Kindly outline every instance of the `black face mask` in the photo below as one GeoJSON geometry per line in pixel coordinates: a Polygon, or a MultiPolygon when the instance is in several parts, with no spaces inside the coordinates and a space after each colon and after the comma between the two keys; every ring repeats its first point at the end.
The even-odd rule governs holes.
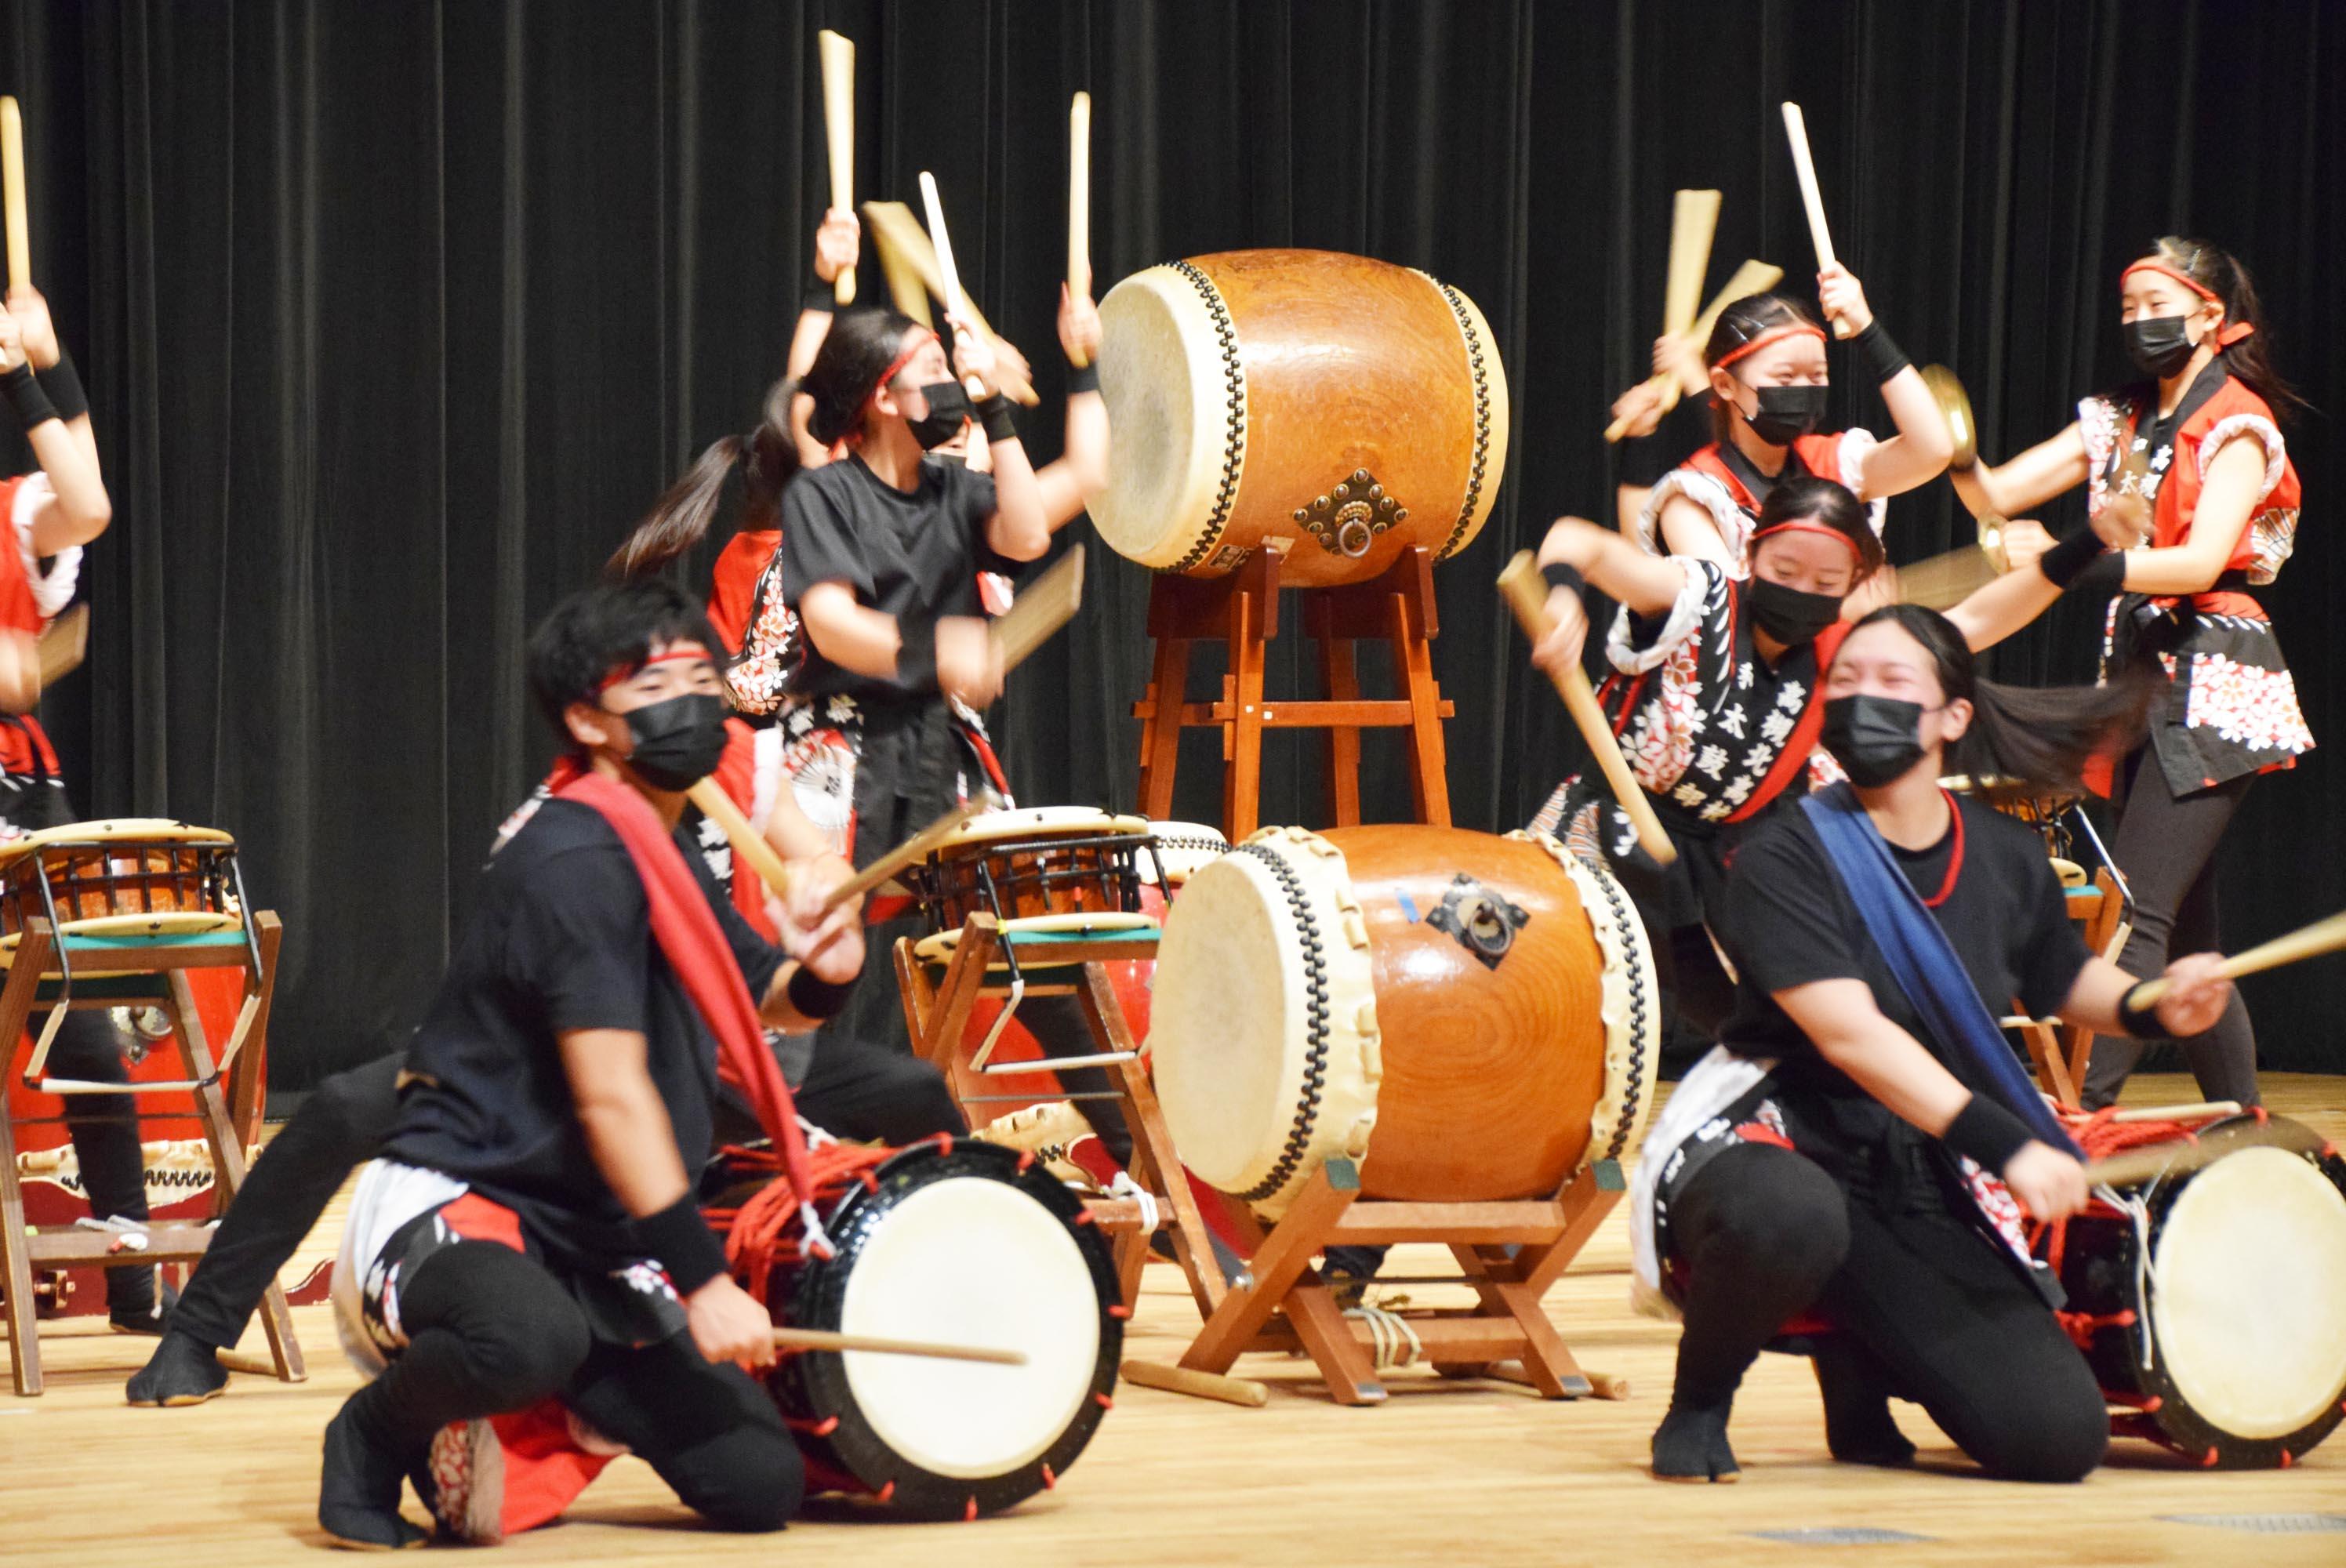
{"type": "Polygon", "coordinates": [[[1747,598],[1756,626],[1787,647],[1807,643],[1839,618],[1844,602],[1841,596],[1797,590],[1756,575],[1749,580],[1747,598]]]}
{"type": "Polygon", "coordinates": [[[2161,379],[2179,373],[2197,350],[2187,333],[2188,315],[2140,318],[2124,324],[2123,332],[2127,352],[2137,368],[2146,374],[2161,379]]]}
{"type": "Polygon", "coordinates": [[[907,425],[923,450],[932,450],[951,440],[971,417],[971,405],[964,389],[957,382],[949,381],[919,388],[929,412],[921,419],[907,418],[907,425]]]}
{"type": "Polygon", "coordinates": [[[1820,740],[1859,788],[1880,788],[1904,775],[1926,752],[1919,735],[1920,719],[1928,711],[1914,702],[1868,695],[1831,698],[1825,706],[1820,740]]]}
{"type": "Polygon", "coordinates": [[[1797,437],[1814,432],[1823,418],[1829,388],[1823,385],[1788,385],[1754,388],[1758,409],[1747,418],[1754,433],[1764,443],[1777,446],[1789,446],[1797,437]]]}
{"type": "Polygon", "coordinates": [[[727,742],[725,699],[711,694],[685,694],[635,708],[624,715],[634,747],[626,761],[645,781],[656,789],[683,792],[716,769],[727,742]]]}

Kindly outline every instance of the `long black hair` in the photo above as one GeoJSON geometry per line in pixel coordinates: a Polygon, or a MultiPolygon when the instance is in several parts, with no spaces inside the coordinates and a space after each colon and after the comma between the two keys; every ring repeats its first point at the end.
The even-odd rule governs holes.
{"type": "Polygon", "coordinates": [[[1783,478],[1770,491],[1753,530],[1755,536],[1780,524],[1794,521],[1811,522],[1830,528],[1848,538],[1856,553],[1859,565],[1851,583],[1852,589],[1887,562],[1884,547],[1870,524],[1868,510],[1851,490],[1835,481],[1806,473],[1783,478]]]}
{"type": "Polygon", "coordinates": [[[2257,392],[2278,414],[2309,410],[2307,401],[2273,369],[2269,341],[2255,287],[2246,268],[2232,255],[2202,239],[2168,236],[2155,239],[2141,258],[2185,275],[2220,299],[2225,310],[2224,325],[2244,324],[2256,329],[2253,333],[2217,351],[2228,372],[2257,392]]]}
{"type": "Polygon", "coordinates": [[[744,482],[739,526],[746,532],[777,527],[782,490],[800,467],[798,450],[790,428],[790,410],[799,384],[785,378],[770,387],[760,423],[746,434],[724,436],[707,448],[682,477],[663,494],[606,564],[603,575],[612,582],[630,582],[654,575],[688,552],[706,536],[718,514],[728,483],[739,470],[744,482]]]}
{"type": "Polygon", "coordinates": [[[816,441],[828,447],[856,431],[862,424],[865,408],[889,366],[900,356],[905,336],[919,325],[908,317],[890,309],[858,309],[838,314],[799,387],[814,400],[808,429],[816,441]]]}
{"type": "Polygon", "coordinates": [[[1974,780],[2004,779],[2035,792],[2082,790],[2084,768],[2094,756],[2127,750],[2141,735],[2153,687],[2139,673],[2106,686],[2035,688],[2007,686],[1978,678],[1974,656],[1954,624],[1936,610],[1912,604],[1893,604],[1875,610],[1856,623],[1853,632],[1882,622],[1896,624],[1932,656],[1943,700],[1966,699],[1974,710],[1966,733],[1949,747],[1943,760],[1946,771],[1968,773],[1974,780]]]}
{"type": "MultiPolygon", "coordinates": [[[[1803,325],[1821,331],[1813,318],[1798,301],[1780,293],[1768,292],[1739,298],[1723,308],[1704,347],[1703,361],[1706,368],[1715,368],[1721,361],[1763,333],[1786,325],[1803,325]]],[[[1714,440],[1723,443],[1729,441],[1732,418],[1723,400],[1713,395],[1711,412],[1714,440]]]]}

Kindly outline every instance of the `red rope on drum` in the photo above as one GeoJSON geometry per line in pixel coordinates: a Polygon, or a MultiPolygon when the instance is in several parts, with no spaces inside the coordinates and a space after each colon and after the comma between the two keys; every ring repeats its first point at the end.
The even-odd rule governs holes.
{"type": "MultiPolygon", "coordinates": [[[[791,1225],[801,1203],[782,1156],[773,1150],[729,1147],[720,1156],[729,1168],[747,1174],[769,1170],[776,1176],[736,1209],[705,1209],[705,1218],[723,1237],[730,1272],[754,1299],[767,1306],[770,1280],[776,1268],[801,1261],[801,1232],[791,1225]]],[[[830,1198],[854,1180],[876,1190],[872,1169],[900,1152],[892,1148],[834,1143],[808,1152],[809,1175],[819,1200],[830,1198]]]]}
{"type": "MultiPolygon", "coordinates": [[[[2167,1120],[2116,1122],[2116,1106],[2091,1113],[2062,1110],[2062,1121],[2089,1163],[2105,1159],[2127,1149],[2152,1144],[2197,1141],[2194,1127],[2214,1118],[2200,1118],[2195,1123],[2167,1120]]],[[[2090,1350],[2096,1333],[2106,1328],[2131,1328],[2138,1319],[2132,1309],[2107,1314],[2062,1310],[2055,1314],[2062,1329],[2081,1350],[2090,1350]]],[[[2042,1257],[2057,1279],[2064,1268],[2068,1222],[2066,1218],[2036,1224],[2030,1234],[2032,1250],[2042,1257]]],[[[2116,1212],[2097,1198],[2090,1202],[2088,1211],[2107,1217],[2116,1212]]]]}

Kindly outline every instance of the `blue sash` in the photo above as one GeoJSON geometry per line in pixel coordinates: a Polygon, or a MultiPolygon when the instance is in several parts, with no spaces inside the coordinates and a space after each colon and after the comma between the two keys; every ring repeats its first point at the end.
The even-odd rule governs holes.
{"type": "Polygon", "coordinates": [[[1920,1015],[1924,1026],[1923,1043],[1945,1063],[1966,1069],[1957,1074],[1976,1085],[1984,1083],[1995,1100],[2024,1120],[2036,1137],[2056,1149],[2083,1156],[2045,1104],[1984,1003],[1933,914],[1915,891],[1848,784],[1841,783],[1802,798],[1801,806],[1903,994],[1920,1015]]]}

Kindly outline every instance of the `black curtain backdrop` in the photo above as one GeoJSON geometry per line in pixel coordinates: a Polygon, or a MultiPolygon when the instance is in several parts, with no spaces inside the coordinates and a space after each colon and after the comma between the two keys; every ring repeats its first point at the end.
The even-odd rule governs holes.
{"type": "MultiPolygon", "coordinates": [[[[550,755],[521,689],[524,632],[559,594],[585,580],[665,482],[708,440],[747,426],[784,355],[825,185],[813,34],[832,25],[859,41],[859,194],[913,199],[919,168],[939,176],[973,292],[1043,370],[1035,449],[1057,450],[1052,312],[1064,245],[1065,105],[1077,87],[1096,94],[1094,249],[1102,285],[1159,260],[1240,246],[1314,245],[1420,266],[1469,291],[1499,335],[1517,421],[1499,507],[1477,545],[1440,573],[1452,800],[1462,825],[1516,824],[1574,758],[1566,721],[1491,591],[1495,568],[1561,510],[1609,517],[1616,461],[1597,438],[1608,400],[1642,370],[1658,318],[1672,188],[1723,189],[1711,286],[1746,255],[1774,260],[1805,286],[1813,263],[1775,106],[1804,103],[1838,247],[1902,344],[1966,378],[1994,456],[2058,430],[2079,395],[2120,380],[2115,275],[2150,235],[2195,231],[2237,250],[2262,285],[2280,359],[2324,410],[2346,402],[2339,257],[2346,254],[2346,16],[2326,0],[1601,3],[1405,0],[671,0],[657,3],[12,2],[0,14],[0,81],[24,98],[37,268],[89,383],[117,514],[84,576],[97,622],[89,664],[46,708],[86,807],[218,822],[243,841],[249,886],[288,921],[272,1077],[289,1088],[400,1044],[434,983],[492,830],[550,755]]],[[[2244,945],[2338,905],[2346,793],[2340,641],[2327,612],[2346,588],[2329,521],[2341,482],[2332,423],[2317,414],[2290,432],[2310,500],[2299,557],[2270,596],[2325,751],[2256,789],[2227,847],[2229,940],[2244,945]]],[[[1096,551],[1086,616],[1016,678],[996,725],[1022,798],[1131,805],[1148,574],[1096,551]]],[[[2345,1070],[2346,965],[2250,983],[2268,1065],[2345,1070]]],[[[2066,612],[1997,653],[2004,677],[2036,682],[2086,674],[2092,628],[2066,612]]],[[[1315,741],[1286,732],[1269,742],[1263,819],[1323,822],[1315,741]]],[[[1911,560],[1957,541],[1957,511],[1943,484],[1892,504],[1893,554],[1911,560]]],[[[1184,754],[1182,814],[1216,816],[1215,741],[1201,732],[1184,754]]],[[[1364,792],[1376,817],[1408,814],[1396,751],[1372,742],[1364,792]]],[[[1885,426],[1878,399],[1839,358],[1833,418],[1885,426]]],[[[1272,677],[1304,690],[1292,636],[1272,677]]],[[[2046,517],[2057,533],[2080,520],[2074,495],[2046,517]]]]}

